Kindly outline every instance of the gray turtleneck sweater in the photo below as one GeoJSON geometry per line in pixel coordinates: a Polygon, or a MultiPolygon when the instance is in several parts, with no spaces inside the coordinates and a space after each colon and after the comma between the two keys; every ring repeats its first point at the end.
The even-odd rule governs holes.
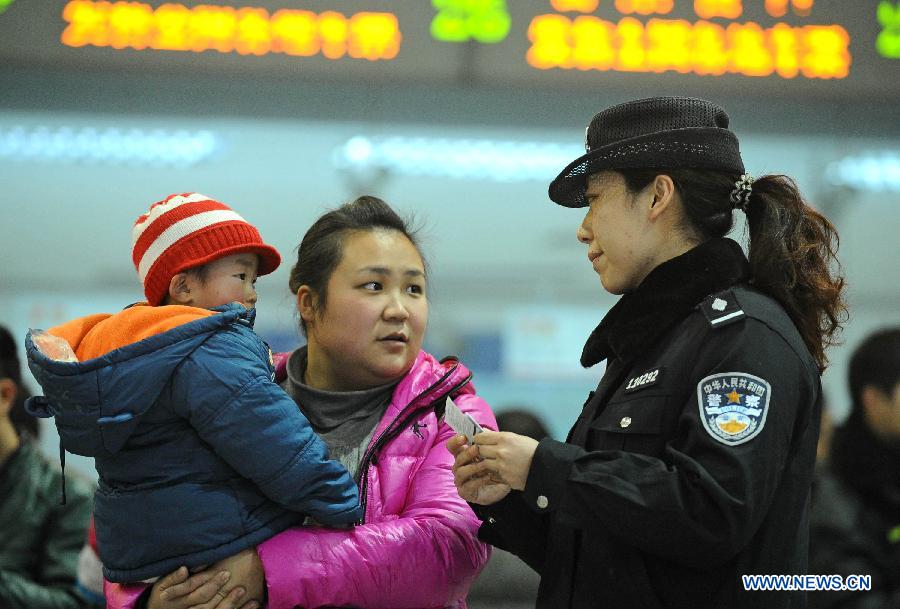
{"type": "Polygon", "coordinates": [[[310,387],[304,381],[307,364],[307,349],[304,345],[289,356],[286,369],[287,377],[280,385],[296,402],[313,427],[329,448],[330,458],[340,461],[356,480],[359,466],[377,425],[390,402],[396,382],[364,390],[343,392],[325,391],[310,387]]]}

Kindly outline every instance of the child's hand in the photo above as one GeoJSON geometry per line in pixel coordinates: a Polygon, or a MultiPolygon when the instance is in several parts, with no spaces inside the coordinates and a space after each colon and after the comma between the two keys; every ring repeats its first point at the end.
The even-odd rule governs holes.
{"type": "Polygon", "coordinates": [[[245,592],[242,587],[236,586],[227,592],[222,589],[230,578],[230,572],[222,570],[208,569],[190,576],[186,567],[182,567],[165,576],[153,585],[147,604],[147,609],[186,609],[190,607],[196,609],[259,609],[260,603],[254,601],[241,605],[245,592]]]}

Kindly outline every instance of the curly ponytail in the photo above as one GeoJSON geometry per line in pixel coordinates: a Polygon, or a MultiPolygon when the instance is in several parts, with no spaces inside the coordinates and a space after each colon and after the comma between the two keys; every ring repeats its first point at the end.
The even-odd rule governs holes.
{"type": "Polygon", "coordinates": [[[836,335],[847,316],[847,309],[844,297],[845,280],[839,273],[839,264],[836,256],[839,243],[838,233],[828,219],[805,203],[794,181],[784,175],[767,175],[755,180],[747,207],[747,219],[749,238],[749,259],[754,286],[774,297],[787,311],[822,371],[827,367],[826,348],[838,342],[836,335]]]}
{"type": "MultiPolygon", "coordinates": [[[[746,203],[749,239],[749,259],[752,284],[778,301],[791,318],[822,372],[829,365],[825,350],[837,342],[837,335],[848,314],[844,294],[845,285],[836,257],[839,241],[836,229],[824,216],[806,204],[793,180],[783,175],[765,175],[752,183],[752,192],[746,203]]],[[[671,177],[682,199],[688,223],[687,233],[701,241],[726,235],[733,225],[731,194],[739,175],[726,172],[691,169],[623,169],[618,171],[623,177],[630,192],[639,192],[662,173],[671,177]]]]}

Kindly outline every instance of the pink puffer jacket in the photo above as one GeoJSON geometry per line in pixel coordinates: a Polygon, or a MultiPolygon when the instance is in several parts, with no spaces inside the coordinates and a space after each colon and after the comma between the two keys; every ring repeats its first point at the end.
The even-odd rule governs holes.
{"type": "MultiPolygon", "coordinates": [[[[496,421],[488,405],[474,393],[468,370],[456,360],[439,361],[421,351],[408,375],[396,386],[392,400],[374,433],[360,471],[365,472],[360,495],[365,504],[365,521],[351,530],[337,530],[318,527],[302,527],[286,530],[257,547],[266,573],[269,609],[333,607],[357,607],[367,609],[389,609],[464,608],[468,588],[489,557],[489,547],[476,539],[480,522],[455,488],[451,471],[452,459],[444,444],[455,432],[439,420],[433,406],[450,393],[455,404],[486,428],[496,429],[496,421]]],[[[131,609],[143,587],[106,585],[107,609],[131,609]]],[[[278,380],[283,380],[286,353],[276,356],[278,380]]]]}

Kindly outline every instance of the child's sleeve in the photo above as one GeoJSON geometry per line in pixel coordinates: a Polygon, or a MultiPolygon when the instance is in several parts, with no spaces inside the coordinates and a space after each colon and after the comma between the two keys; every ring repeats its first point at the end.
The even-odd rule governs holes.
{"type": "Polygon", "coordinates": [[[288,509],[311,516],[323,525],[353,524],[360,516],[358,489],[348,472],[339,462],[328,459],[327,448],[293,400],[272,379],[267,349],[259,338],[248,329],[217,332],[181,365],[172,384],[172,404],[206,442],[242,476],[253,481],[267,497],[288,509]]]}

